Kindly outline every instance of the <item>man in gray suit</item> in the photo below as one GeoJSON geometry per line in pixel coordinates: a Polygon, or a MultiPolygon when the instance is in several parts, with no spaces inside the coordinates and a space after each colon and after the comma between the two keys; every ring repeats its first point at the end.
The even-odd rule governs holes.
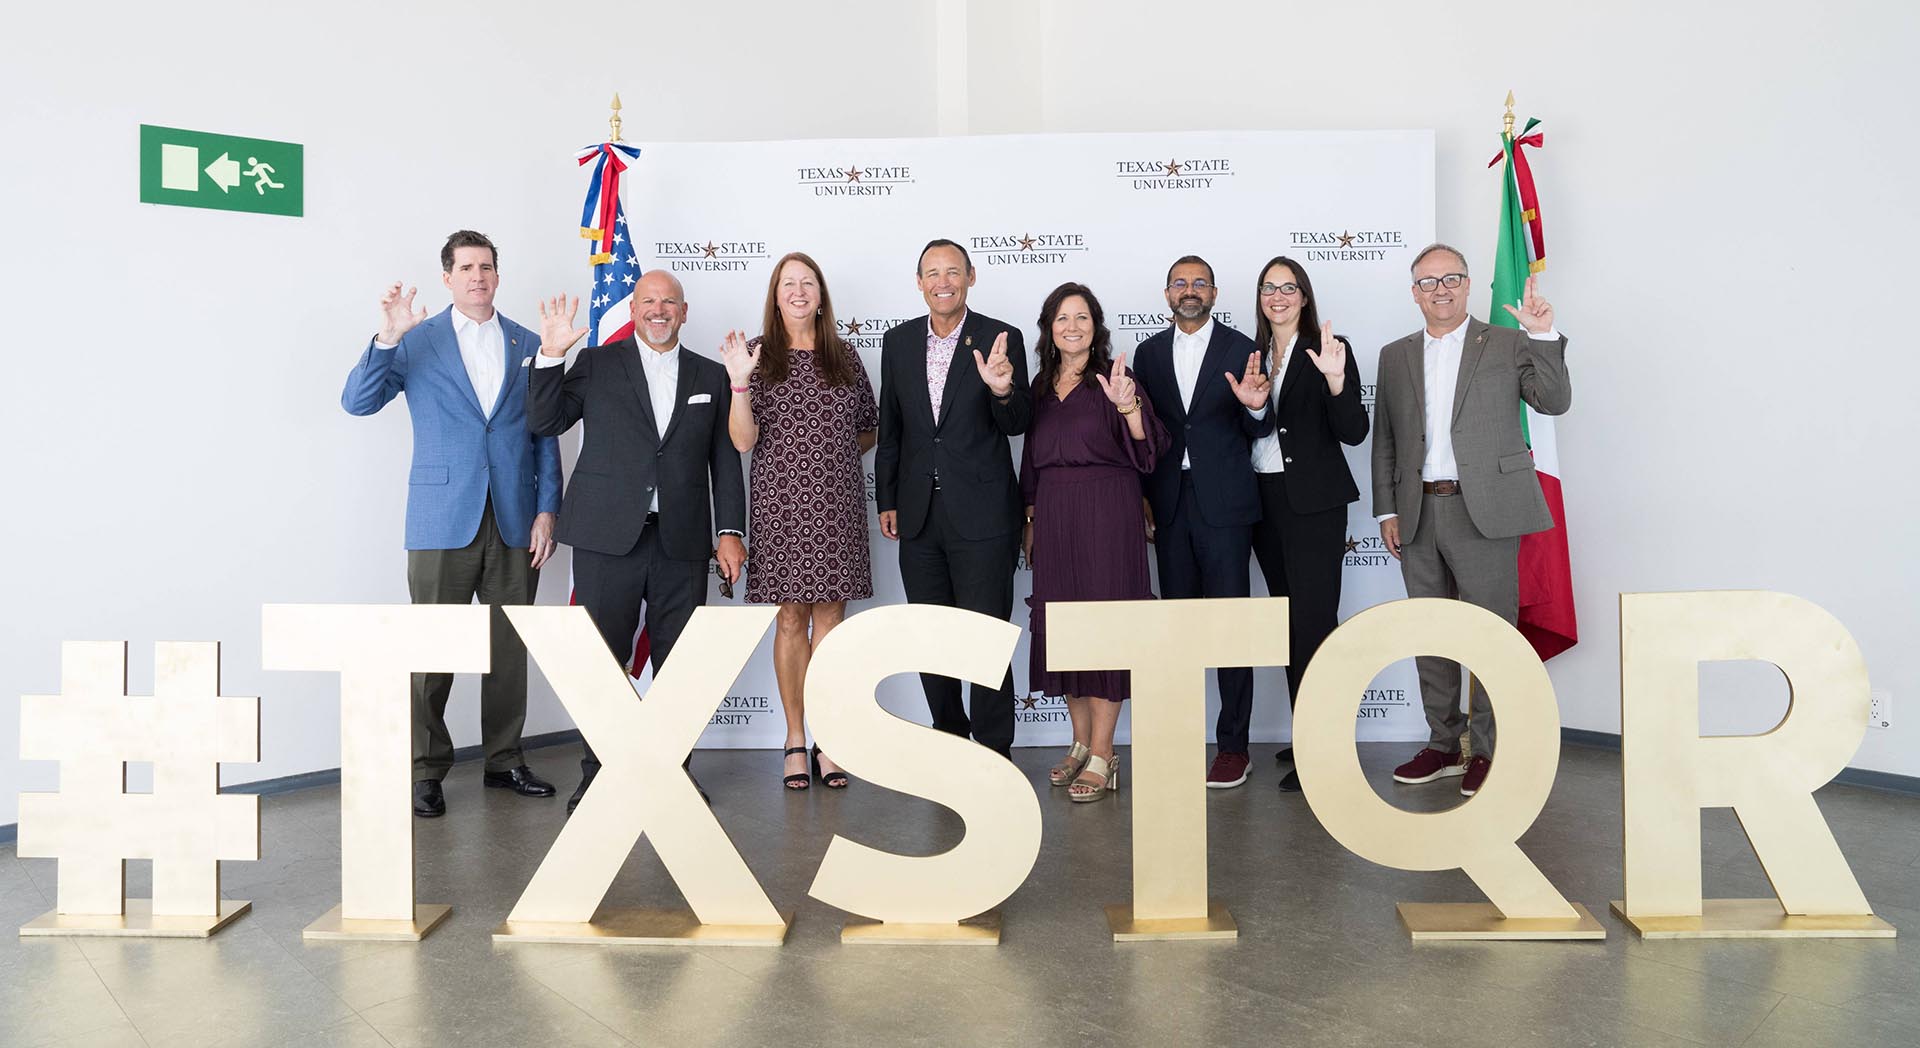
{"type": "MultiPolygon", "coordinates": [[[[1567,340],[1554,329],[1552,307],[1539,293],[1536,277],[1529,277],[1521,306],[1503,304],[1525,330],[1488,326],[1465,312],[1470,285],[1465,259],[1455,248],[1437,242],[1421,251],[1412,265],[1412,295],[1426,322],[1424,329],[1383,347],[1379,359],[1373,431],[1372,482],[1374,510],[1385,546],[1401,563],[1408,596],[1464,599],[1515,623],[1518,609],[1517,555],[1520,536],[1553,527],[1521,426],[1520,400],[1544,415],[1560,415],[1570,407],[1571,393],[1564,357],[1567,340]]],[[[1462,795],[1473,796],[1486,778],[1494,746],[1494,715],[1485,693],[1476,681],[1472,706],[1472,759],[1464,762],[1458,744],[1465,718],[1460,710],[1461,666],[1452,660],[1424,655],[1415,659],[1430,732],[1430,744],[1393,773],[1397,782],[1414,784],[1463,775],[1462,795]]]]}

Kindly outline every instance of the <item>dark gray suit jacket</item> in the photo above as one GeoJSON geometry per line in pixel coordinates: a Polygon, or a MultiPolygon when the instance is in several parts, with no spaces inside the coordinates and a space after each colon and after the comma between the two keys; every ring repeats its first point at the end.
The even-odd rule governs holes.
{"type": "Polygon", "coordinates": [[[630,552],[638,542],[656,486],[660,492],[658,525],[663,552],[677,561],[707,560],[714,546],[716,529],[745,532],[746,502],[741,460],[728,435],[729,382],[722,364],[681,347],[674,413],[663,434],[657,427],[640,352],[650,352],[631,338],[582,350],[570,367],[529,368],[528,420],[534,434],[557,436],[584,419],[587,423],[581,453],[565,489],[555,538],[562,543],[617,557],[630,552]]]}
{"type": "MultiPolygon", "coordinates": [[[[1545,530],[1554,526],[1521,427],[1521,400],[1545,416],[1562,414],[1570,407],[1571,391],[1565,360],[1566,339],[1534,340],[1521,329],[1494,327],[1469,317],[1452,411],[1450,432],[1464,501],[1475,527],[1488,538],[1506,538],[1545,530]]],[[[1426,457],[1424,365],[1425,329],[1386,345],[1379,358],[1373,431],[1372,482],[1374,516],[1398,513],[1402,541],[1410,541],[1418,529],[1422,495],[1422,467],[1426,457]]]]}

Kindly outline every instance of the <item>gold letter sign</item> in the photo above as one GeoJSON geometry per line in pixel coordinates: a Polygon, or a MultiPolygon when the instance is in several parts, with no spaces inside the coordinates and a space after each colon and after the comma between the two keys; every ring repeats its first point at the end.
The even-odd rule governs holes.
{"type": "Polygon", "coordinates": [[[1205,790],[1205,672],[1216,667],[1284,665],[1288,657],[1286,598],[1217,598],[1197,600],[1056,603],[1048,606],[1048,667],[1055,671],[1130,669],[1133,778],[1133,900],[1105,907],[1115,941],[1182,938],[1234,938],[1238,930],[1225,907],[1207,898],[1207,808],[1205,790]]]}
{"type": "Polygon", "coordinates": [[[1896,930],[1873,913],[1811,795],[1845,768],[1866,732],[1870,697],[1867,671],[1857,644],[1837,620],[1808,601],[1775,592],[1729,591],[1633,594],[1620,596],[1625,899],[1613,903],[1613,911],[1644,937],[1892,937],[1896,930]],[[1759,736],[1699,737],[1698,663],[1719,660],[1760,660],[1780,668],[1790,688],[1789,713],[1773,730],[1759,736]],[[1703,899],[1699,809],[1732,806],[1779,899],[1703,899]]]}
{"type": "Polygon", "coordinates": [[[1414,939],[1600,939],[1606,932],[1585,908],[1567,901],[1515,843],[1542,811],[1556,773],[1561,738],[1556,701],[1546,670],[1524,638],[1500,617],[1461,600],[1406,599],[1370,608],[1352,617],[1323,642],[1305,676],[1293,723],[1296,766],[1307,801],[1327,832],[1359,856],[1388,867],[1411,870],[1462,869],[1491,900],[1489,904],[1398,904],[1399,915],[1414,939]],[[1379,672],[1397,660],[1430,654],[1459,661],[1480,679],[1499,716],[1497,757],[1482,789],[1466,803],[1447,811],[1416,813],[1387,804],[1365,780],[1358,759],[1353,726],[1364,691],[1379,672]]]}
{"type": "Polygon", "coordinates": [[[411,801],[411,675],[416,672],[486,672],[489,666],[489,608],[483,605],[265,605],[262,622],[262,666],[267,669],[340,672],[342,903],[303,930],[304,938],[418,941],[446,918],[449,904],[415,904],[411,801]]]}

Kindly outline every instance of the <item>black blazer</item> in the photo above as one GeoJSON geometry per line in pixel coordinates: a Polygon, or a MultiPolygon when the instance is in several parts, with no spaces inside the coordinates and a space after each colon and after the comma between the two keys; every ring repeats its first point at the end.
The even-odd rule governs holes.
{"type": "Polygon", "coordinates": [[[1148,396],[1172,438],[1171,446],[1160,458],[1153,473],[1145,479],[1145,489],[1157,523],[1163,527],[1173,520],[1179,501],[1183,455],[1189,456],[1196,500],[1203,522],[1213,527],[1250,526],[1262,517],[1251,457],[1251,441],[1273,431],[1275,414],[1271,409],[1256,419],[1236,400],[1225,376],[1229,372],[1239,376],[1256,346],[1247,336],[1216,320],[1195,384],[1192,405],[1182,401],[1172,359],[1173,330],[1171,326],[1139,344],[1134,361],[1137,386],[1148,396]]]}
{"type": "Polygon", "coordinates": [[[746,499],[740,457],[728,436],[729,382],[723,365],[681,346],[674,412],[664,434],[658,432],[640,352],[650,352],[631,338],[581,351],[570,367],[529,368],[528,426],[536,435],[558,436],[583,419],[587,421],[581,452],[566,486],[556,532],[558,542],[616,557],[630,552],[638,542],[656,485],[660,491],[658,528],[664,553],[675,561],[707,560],[714,545],[716,517],[720,529],[744,532],[746,499]]]}
{"type": "Polygon", "coordinates": [[[907,321],[888,330],[883,337],[878,440],[875,459],[876,504],[879,511],[897,510],[899,536],[911,539],[923,529],[937,472],[948,517],[961,537],[976,541],[1020,531],[1024,518],[1008,437],[1024,433],[1032,416],[1026,355],[1022,331],[971,310],[963,323],[945,385],[939,422],[934,422],[926,375],[927,316],[907,321]],[[972,353],[987,355],[1000,332],[1008,333],[1007,355],[1014,368],[1013,388],[1005,400],[994,398],[979,375],[972,353]]]}
{"type": "MultiPolygon", "coordinates": [[[[1277,389],[1274,419],[1284,462],[1286,502],[1295,513],[1314,513],[1357,501],[1359,492],[1340,444],[1359,446],[1367,436],[1370,422],[1361,399],[1361,381],[1350,341],[1335,335],[1347,350],[1343,391],[1335,397],[1307,352],[1320,350],[1320,331],[1301,330],[1277,389]]],[[[1270,350],[1263,359],[1263,369],[1271,371],[1273,360],[1270,350]]]]}

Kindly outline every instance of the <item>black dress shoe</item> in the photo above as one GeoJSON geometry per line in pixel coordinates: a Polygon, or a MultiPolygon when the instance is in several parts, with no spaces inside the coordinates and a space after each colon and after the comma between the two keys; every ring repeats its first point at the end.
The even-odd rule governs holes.
{"type": "Polygon", "coordinates": [[[1275,758],[1277,763],[1289,763],[1294,761],[1293,746],[1287,746],[1276,752],[1275,758]]]}
{"type": "Polygon", "coordinates": [[[429,818],[443,816],[446,810],[442,786],[438,780],[421,780],[413,783],[413,813],[418,817],[429,818]]]}
{"type": "Polygon", "coordinates": [[[1290,769],[1278,784],[1279,791],[1283,793],[1295,793],[1301,791],[1301,786],[1297,771],[1290,769]]]}
{"type": "Polygon", "coordinates": [[[510,789],[522,796],[535,797],[551,797],[556,793],[555,788],[549,783],[538,778],[527,765],[523,764],[505,772],[485,772],[483,779],[485,787],[510,789]]]}

